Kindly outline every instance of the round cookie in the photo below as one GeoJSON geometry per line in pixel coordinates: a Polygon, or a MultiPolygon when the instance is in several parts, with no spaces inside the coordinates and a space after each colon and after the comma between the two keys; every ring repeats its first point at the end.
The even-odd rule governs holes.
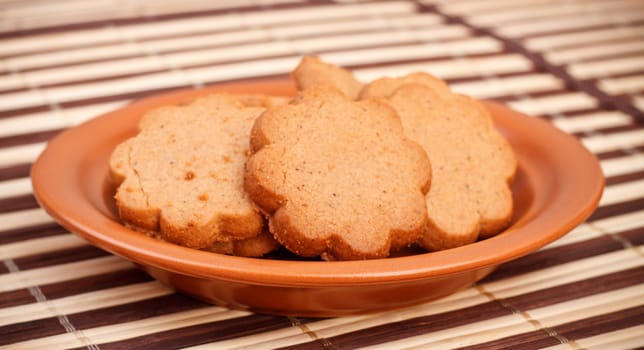
{"type": "Polygon", "coordinates": [[[426,155],[420,146],[404,136],[402,126],[396,113],[387,103],[374,99],[356,102],[337,90],[326,86],[314,86],[304,91],[288,105],[269,109],[257,119],[251,133],[251,155],[247,161],[244,185],[250,197],[269,216],[269,229],[280,243],[296,254],[303,256],[319,256],[327,260],[343,260],[387,257],[393,250],[412,244],[418,240],[427,224],[425,198],[431,179],[431,167],[426,155]]]}
{"type": "Polygon", "coordinates": [[[118,188],[114,197],[121,218],[131,227],[151,234],[167,241],[192,248],[247,255],[258,256],[277,248],[278,244],[272,238],[266,239],[264,219],[256,210],[243,189],[243,173],[249,147],[248,138],[254,121],[265,109],[262,105],[280,101],[256,96],[236,96],[224,94],[216,94],[201,98],[187,105],[162,107],[149,112],[139,122],[140,133],[116,147],[110,159],[110,173],[118,188]]]}

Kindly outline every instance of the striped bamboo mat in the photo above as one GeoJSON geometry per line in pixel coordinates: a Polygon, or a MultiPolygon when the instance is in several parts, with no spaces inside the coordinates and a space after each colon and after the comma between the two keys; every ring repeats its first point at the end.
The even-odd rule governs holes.
{"type": "Polygon", "coordinates": [[[240,348],[327,349],[365,348],[376,349],[424,348],[493,349],[624,349],[644,347],[644,2],[640,0],[537,0],[375,1],[371,2],[294,0],[221,1],[83,0],[35,1],[0,0],[0,349],[48,349],[71,348],[112,349],[233,349],[240,348]],[[170,291],[124,260],[93,247],[56,224],[35,202],[29,179],[30,166],[49,139],[62,130],[141,97],[171,89],[259,77],[284,75],[308,52],[354,70],[361,80],[424,70],[446,79],[455,90],[478,97],[499,100],[522,112],[549,120],[557,127],[578,137],[600,160],[608,184],[598,210],[588,220],[561,239],[532,254],[506,264],[472,288],[431,303],[385,313],[330,319],[314,319],[260,315],[207,305],[170,291]]]}

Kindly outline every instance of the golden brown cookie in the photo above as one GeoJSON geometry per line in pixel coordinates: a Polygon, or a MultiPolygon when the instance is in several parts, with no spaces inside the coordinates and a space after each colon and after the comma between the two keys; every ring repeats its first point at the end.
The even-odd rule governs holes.
{"type": "Polygon", "coordinates": [[[262,107],[247,107],[249,98],[253,105],[261,105],[257,96],[240,98],[232,95],[216,94],[201,98],[187,105],[161,107],[146,114],[141,121],[139,134],[117,146],[110,159],[110,169],[112,177],[118,185],[114,198],[121,218],[130,226],[146,232],[153,232],[162,239],[191,248],[210,250],[219,250],[224,245],[232,253],[236,250],[260,255],[276,248],[276,243],[260,237],[264,229],[264,221],[243,190],[243,173],[249,147],[248,139],[254,120],[266,109],[262,107]],[[252,245],[253,249],[242,249],[252,245]]]}
{"type": "Polygon", "coordinates": [[[339,90],[352,99],[356,99],[359,95],[364,85],[356,80],[352,73],[338,66],[324,62],[314,56],[304,56],[296,68],[291,75],[297,86],[298,90],[304,90],[311,87],[323,85],[332,87],[339,90]]]}
{"type": "Polygon", "coordinates": [[[328,260],[342,260],[387,257],[391,251],[413,243],[418,239],[427,223],[425,197],[430,184],[431,167],[425,153],[419,145],[405,137],[400,120],[393,109],[385,102],[375,99],[355,102],[337,90],[326,86],[315,86],[304,91],[288,105],[269,109],[257,119],[251,133],[251,155],[247,161],[244,186],[250,197],[269,217],[269,227],[276,239],[288,249],[301,256],[319,256],[328,260]]]}
{"type": "Polygon", "coordinates": [[[426,249],[433,250],[447,249],[473,242],[480,238],[489,237],[503,230],[510,222],[513,210],[512,195],[509,187],[516,170],[516,160],[510,145],[494,128],[490,114],[483,106],[472,98],[452,93],[444,82],[427,74],[417,73],[398,79],[384,78],[373,82],[363,90],[362,98],[377,96],[386,97],[400,115],[406,134],[421,145],[427,153],[432,164],[433,176],[431,189],[426,197],[429,222],[427,230],[420,242],[426,249]]]}

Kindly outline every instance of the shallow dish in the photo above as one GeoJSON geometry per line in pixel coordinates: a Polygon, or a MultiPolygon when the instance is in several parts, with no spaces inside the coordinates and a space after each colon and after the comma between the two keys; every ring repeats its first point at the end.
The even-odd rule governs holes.
{"type": "Polygon", "coordinates": [[[512,224],[507,230],[494,237],[458,248],[437,252],[363,261],[332,262],[245,258],[223,255],[190,249],[150,238],[129,229],[121,224],[115,214],[111,197],[113,193],[107,181],[109,155],[118,143],[135,134],[138,119],[145,111],[157,106],[185,102],[204,94],[220,91],[239,93],[264,93],[287,96],[294,94],[294,88],[290,82],[283,80],[256,80],[239,83],[218,85],[198,90],[184,90],[148,98],[65,131],[52,140],[32,168],[32,181],[35,194],[41,206],[63,226],[101,248],[132,261],[157,279],[181,292],[218,305],[267,313],[304,316],[336,316],[372,312],[417,304],[438,298],[468,287],[490,273],[500,264],[527,254],[562,236],[588,217],[596,207],[603,189],[604,181],[598,162],[575,138],[561,132],[542,120],[525,116],[492,102],[484,102],[493,114],[495,124],[513,146],[518,158],[518,172],[512,188],[515,202],[515,213],[512,224]]]}

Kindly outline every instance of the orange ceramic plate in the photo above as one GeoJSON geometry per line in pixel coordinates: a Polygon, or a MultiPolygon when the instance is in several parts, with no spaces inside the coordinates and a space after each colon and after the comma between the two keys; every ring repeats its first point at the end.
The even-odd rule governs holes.
{"type": "Polygon", "coordinates": [[[596,207],[603,189],[604,181],[598,162],[576,139],[557,130],[544,121],[525,116],[492,102],[484,102],[493,115],[496,126],[507,138],[516,152],[519,168],[513,187],[515,213],[512,225],[504,232],[492,238],[450,250],[384,259],[338,262],[273,260],[229,256],[190,249],[150,238],[124,227],[114,214],[110,188],[107,184],[108,160],[111,152],[118,143],[135,134],[137,121],[144,112],[157,106],[187,101],[201,95],[218,91],[237,93],[263,93],[288,96],[295,93],[291,82],[264,80],[214,86],[199,90],[184,90],[146,99],[67,130],[53,139],[32,168],[32,177],[34,192],[41,205],[63,226],[101,248],[132,261],[156,278],[182,292],[219,305],[269,313],[308,316],[334,316],[371,312],[417,304],[447,295],[471,285],[491,272],[500,264],[527,254],[562,236],[588,217],[596,207]]]}

